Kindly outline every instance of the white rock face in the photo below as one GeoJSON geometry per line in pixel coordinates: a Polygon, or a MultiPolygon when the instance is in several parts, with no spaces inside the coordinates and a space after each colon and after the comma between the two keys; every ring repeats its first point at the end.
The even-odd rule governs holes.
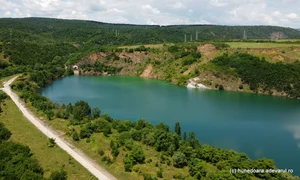
{"type": "Polygon", "coordinates": [[[187,88],[193,88],[206,89],[210,89],[204,85],[200,83],[197,82],[200,80],[197,76],[196,78],[189,79],[188,81],[187,88]]]}

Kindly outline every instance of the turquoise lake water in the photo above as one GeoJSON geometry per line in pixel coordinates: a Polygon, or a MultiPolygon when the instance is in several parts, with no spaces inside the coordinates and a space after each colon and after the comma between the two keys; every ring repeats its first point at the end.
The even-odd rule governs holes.
{"type": "Polygon", "coordinates": [[[172,130],[176,121],[180,121],[182,130],[187,132],[194,131],[199,139],[201,144],[209,144],[220,148],[231,149],[241,152],[245,152],[250,158],[255,159],[262,157],[274,159],[278,168],[288,168],[294,170],[294,175],[300,175],[300,101],[291,99],[262,95],[232,92],[214,91],[209,90],[189,89],[161,81],[146,79],[135,77],[127,77],[115,76],[111,77],[89,76],[69,76],[56,81],[51,85],[42,91],[42,95],[49,97],[52,101],[60,103],[74,103],[79,100],[85,100],[93,107],[99,107],[103,113],[108,113],[114,118],[137,121],[139,118],[143,118],[155,124],[162,122],[169,125],[172,130]]]}

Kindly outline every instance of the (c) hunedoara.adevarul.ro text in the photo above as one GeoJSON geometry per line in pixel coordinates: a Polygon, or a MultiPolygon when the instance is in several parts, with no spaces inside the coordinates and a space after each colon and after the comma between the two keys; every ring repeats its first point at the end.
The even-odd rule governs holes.
{"type": "Polygon", "coordinates": [[[234,174],[237,173],[253,173],[251,174],[258,173],[293,173],[293,169],[230,169],[230,173],[234,174]]]}

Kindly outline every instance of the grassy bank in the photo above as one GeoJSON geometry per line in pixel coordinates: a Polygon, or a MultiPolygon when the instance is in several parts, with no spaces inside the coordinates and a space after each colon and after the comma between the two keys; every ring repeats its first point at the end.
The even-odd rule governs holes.
{"type": "Polygon", "coordinates": [[[38,160],[45,173],[44,173],[47,178],[52,171],[59,170],[62,168],[68,173],[68,178],[77,180],[86,179],[96,179],[90,173],[68,154],[58,147],[50,148],[47,146],[48,138],[33,126],[30,122],[25,119],[12,100],[6,100],[5,103],[6,104],[3,108],[4,112],[0,116],[0,122],[4,123],[7,128],[12,132],[11,141],[18,142],[28,146],[32,151],[34,159],[35,158],[38,160]]]}

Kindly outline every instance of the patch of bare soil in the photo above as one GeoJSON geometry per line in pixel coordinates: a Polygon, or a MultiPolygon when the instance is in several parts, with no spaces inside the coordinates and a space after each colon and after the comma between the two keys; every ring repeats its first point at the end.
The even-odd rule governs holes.
{"type": "Polygon", "coordinates": [[[196,64],[192,64],[188,69],[189,70],[187,70],[182,74],[184,75],[188,75],[196,66],[196,64]]]}
{"type": "Polygon", "coordinates": [[[144,71],[140,76],[143,77],[148,77],[146,78],[150,77],[150,75],[152,71],[153,67],[152,64],[149,64],[144,71]]]}
{"type": "Polygon", "coordinates": [[[277,56],[272,57],[272,60],[276,62],[283,61],[286,59],[284,57],[280,55],[275,55],[277,56]]]}
{"type": "Polygon", "coordinates": [[[215,55],[214,55],[217,50],[215,46],[211,44],[201,44],[201,45],[197,47],[197,51],[201,52],[202,55],[206,57],[207,60],[211,60],[211,59],[215,58],[215,55]]]}

